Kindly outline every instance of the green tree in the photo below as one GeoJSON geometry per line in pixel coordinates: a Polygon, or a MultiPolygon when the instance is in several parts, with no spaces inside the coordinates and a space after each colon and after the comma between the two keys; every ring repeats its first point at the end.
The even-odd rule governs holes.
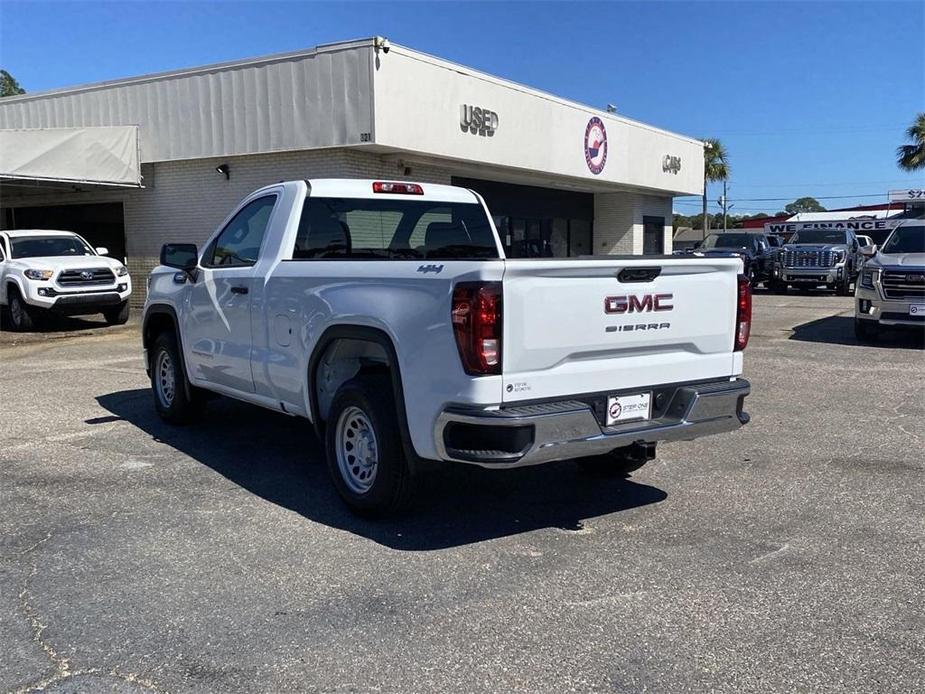
{"type": "Polygon", "coordinates": [[[827,210],[814,198],[810,197],[802,197],[785,206],[786,213],[795,214],[803,212],[822,212],[827,210]]]}
{"type": "Polygon", "coordinates": [[[907,171],[914,171],[925,168],[925,113],[919,113],[906,131],[907,138],[911,140],[913,144],[905,144],[897,148],[897,163],[899,167],[907,171]]]}
{"type": "Polygon", "coordinates": [[[704,139],[704,172],[703,211],[701,217],[701,227],[706,235],[707,229],[703,222],[709,223],[709,218],[707,212],[707,182],[714,182],[727,179],[729,174],[728,154],[725,148],[719,140],[714,138],[704,139]]]}
{"type": "Polygon", "coordinates": [[[4,97],[22,94],[24,95],[25,91],[20,85],[16,79],[9,73],[6,70],[0,69],[0,97],[4,97]]]}

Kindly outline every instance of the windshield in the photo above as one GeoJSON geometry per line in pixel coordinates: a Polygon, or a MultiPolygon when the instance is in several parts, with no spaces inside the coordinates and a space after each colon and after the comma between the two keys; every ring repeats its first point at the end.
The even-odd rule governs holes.
{"type": "Polygon", "coordinates": [[[883,253],[888,254],[913,253],[925,253],[925,226],[902,226],[895,229],[881,249],[883,253]]]}
{"type": "Polygon", "coordinates": [[[35,237],[11,238],[11,257],[14,259],[57,256],[78,256],[95,255],[94,251],[77,236],[36,236],[35,237]]]}
{"type": "Polygon", "coordinates": [[[309,197],[303,210],[292,259],[335,258],[406,259],[470,259],[499,258],[499,253],[489,220],[481,204],[420,200],[370,199],[309,197]]]}
{"type": "Polygon", "coordinates": [[[805,229],[796,233],[792,238],[790,243],[795,244],[847,244],[846,232],[840,230],[826,229],[805,229]]]}
{"type": "Polygon", "coordinates": [[[731,233],[724,233],[722,234],[711,234],[706,238],[701,246],[702,249],[729,248],[736,248],[751,247],[751,236],[747,234],[731,233]]]}

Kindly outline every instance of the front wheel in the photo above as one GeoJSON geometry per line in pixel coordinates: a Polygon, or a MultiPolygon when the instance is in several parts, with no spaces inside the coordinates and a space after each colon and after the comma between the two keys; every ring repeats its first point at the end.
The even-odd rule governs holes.
{"type": "Polygon", "coordinates": [[[36,328],[37,318],[35,310],[25,302],[15,287],[11,287],[8,291],[9,312],[13,329],[20,332],[27,332],[36,328]]]}
{"type": "Polygon", "coordinates": [[[112,325],[123,325],[128,321],[130,314],[130,308],[129,303],[127,300],[118,305],[103,311],[104,318],[107,324],[112,325]]]}
{"type": "Polygon", "coordinates": [[[842,281],[836,284],[835,291],[838,296],[849,296],[851,293],[851,282],[850,277],[846,276],[842,281]]]}
{"type": "Polygon", "coordinates": [[[349,508],[360,515],[381,516],[396,513],[410,500],[413,484],[412,470],[404,454],[392,386],[388,376],[379,374],[351,379],[339,389],[331,405],[325,428],[325,446],[327,465],[335,488],[349,508]]]}
{"type": "Polygon", "coordinates": [[[157,336],[152,348],[150,375],[156,410],[162,419],[173,424],[186,424],[196,419],[201,415],[204,404],[203,392],[189,384],[183,367],[179,350],[175,336],[170,332],[164,332],[157,336]]]}
{"type": "Polygon", "coordinates": [[[854,326],[856,339],[862,343],[866,343],[873,342],[877,337],[877,327],[875,322],[861,319],[855,318],[854,326]]]}

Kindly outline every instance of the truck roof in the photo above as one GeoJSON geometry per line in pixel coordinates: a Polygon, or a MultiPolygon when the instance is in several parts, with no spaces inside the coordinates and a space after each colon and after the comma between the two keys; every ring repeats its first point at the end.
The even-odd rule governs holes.
{"type": "Polygon", "coordinates": [[[12,238],[16,238],[32,236],[77,236],[75,232],[60,230],[28,229],[19,229],[15,230],[5,230],[2,232],[12,238]]]}
{"type": "Polygon", "coordinates": [[[434,200],[450,202],[477,203],[479,198],[472,191],[461,187],[429,183],[420,183],[408,180],[384,178],[370,179],[311,179],[306,181],[310,188],[312,196],[320,197],[377,198],[411,200],[434,200]],[[378,181],[383,182],[412,183],[420,186],[423,191],[422,195],[373,193],[373,183],[378,181]]]}

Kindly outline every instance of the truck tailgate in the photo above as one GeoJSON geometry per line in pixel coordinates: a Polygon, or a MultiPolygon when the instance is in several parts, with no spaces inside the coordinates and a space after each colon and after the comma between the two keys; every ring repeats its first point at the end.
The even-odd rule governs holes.
{"type": "Polygon", "coordinates": [[[675,257],[562,260],[507,260],[503,280],[504,323],[503,346],[503,400],[507,402],[542,399],[733,376],[740,361],[733,356],[737,295],[737,276],[743,265],[738,258],[675,257]]]}

